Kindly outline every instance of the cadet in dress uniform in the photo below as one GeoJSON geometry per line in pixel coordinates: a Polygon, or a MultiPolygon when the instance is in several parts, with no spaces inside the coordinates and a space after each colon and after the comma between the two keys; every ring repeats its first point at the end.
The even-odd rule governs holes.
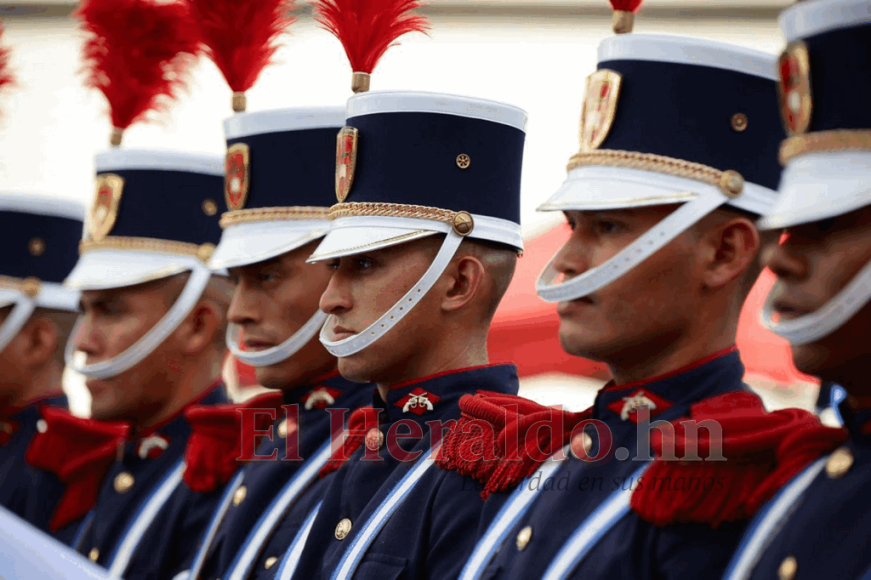
{"type": "MultiPolygon", "coordinates": [[[[325,264],[307,265],[306,260],[329,228],[328,203],[333,197],[335,169],[334,155],[336,135],[345,122],[344,107],[296,108],[244,113],[246,85],[233,82],[239,75],[225,74],[234,93],[233,106],[238,113],[223,123],[227,140],[224,198],[227,211],[221,216],[222,238],[211,260],[212,268],[227,268],[238,283],[229,311],[228,347],[236,358],[255,367],[260,385],[283,392],[255,398],[243,405],[202,408],[191,415],[195,432],[188,446],[185,485],[171,501],[183,506],[194,497],[219,492],[222,498],[204,537],[179,577],[200,578],[245,578],[253,575],[264,545],[287,514],[289,523],[303,523],[290,512],[308,513],[319,498],[319,469],[330,455],[331,423],[336,422],[340,436],[343,425],[341,411],[333,422],[331,408],[348,412],[371,402],[371,387],[352,383],[337,374],[337,360],[315,338],[326,317],[317,305],[332,273],[325,264]],[[253,427],[242,423],[240,409],[275,410],[270,436],[255,450],[259,459],[244,465],[237,459],[252,452],[242,450],[241,431],[253,427]]],[[[235,30],[230,38],[206,36],[214,41],[246,40],[246,34],[235,30]]],[[[215,42],[212,57],[222,62],[218,52],[227,45],[215,42]]],[[[278,558],[266,558],[261,569],[270,569],[278,558]]],[[[251,66],[250,61],[236,60],[239,66],[251,66]]]]}
{"type": "Polygon", "coordinates": [[[36,434],[42,405],[67,406],[61,391],[64,346],[74,322],[80,292],[61,285],[77,260],[76,248],[81,235],[84,209],[81,204],[31,193],[1,193],[0,198],[0,229],[4,258],[0,274],[0,504],[44,531],[64,489],[56,477],[26,465],[25,454],[32,437],[36,434]]]}
{"type": "Polygon", "coordinates": [[[761,240],[752,220],[773,203],[779,175],[776,154],[782,131],[776,122],[775,57],[736,46],[686,37],[623,34],[603,41],[598,49],[598,70],[588,78],[581,123],[581,151],[571,158],[567,181],[540,209],[564,212],[573,232],[536,284],[541,298],[559,304],[561,344],[569,353],[607,362],[613,377],[586,412],[558,414],[535,404],[487,394],[463,399],[464,420],[445,438],[443,466],[471,475],[484,485],[485,508],[479,542],[459,578],[695,578],[723,571],[749,512],[808,456],[803,452],[783,460],[777,453],[793,448],[778,443],[788,434],[812,435],[825,430],[811,414],[793,410],[768,415],[742,381],[744,369],[734,344],[739,310],[759,270],[757,255],[761,240]],[[499,434],[486,438],[472,430],[475,421],[490,423],[499,434]],[[719,424],[723,439],[693,426],[719,424]],[[485,456],[470,454],[476,439],[485,456]],[[652,463],[648,437],[659,460],[652,463]]]}
{"type": "Polygon", "coordinates": [[[869,278],[871,274],[871,119],[871,3],[867,0],[818,0],[794,5],[781,13],[780,24],[788,45],[779,62],[781,114],[789,135],[780,148],[783,170],[778,201],[760,223],[760,228],[786,231],[786,240],[767,249],[765,262],[779,278],[765,305],[762,316],[768,327],[791,343],[794,362],[799,370],[843,386],[848,396],[837,406],[849,436],[845,443],[803,471],[760,511],[743,539],[725,578],[737,578],[865,578],[871,576],[871,508],[867,491],[871,482],[871,405],[866,359],[869,349],[865,340],[871,319],[869,278]]]}
{"type": "MultiPolygon", "coordinates": [[[[219,156],[119,147],[125,128],[146,114],[159,94],[170,94],[182,76],[183,62],[197,46],[188,36],[178,4],[138,4],[125,11],[109,0],[88,0],[79,10],[89,35],[85,45],[91,84],[101,87],[108,100],[113,121],[112,149],[96,156],[96,194],[79,249],[80,258],[64,284],[81,291],[81,315],[67,348],[67,362],[84,375],[91,395],[91,420],[78,419],[66,413],[43,409],[46,430],[34,438],[26,457],[32,465],[56,474],[65,485],[65,493],[51,521],[51,530],[114,575],[128,577],[127,567],[143,536],[150,533],[148,528],[182,479],[184,449],[192,429],[182,415],[193,406],[227,402],[219,377],[226,349],[223,340],[226,310],[232,288],[227,278],[213,277],[207,263],[220,236],[216,200],[222,188],[223,162],[219,156]],[[74,350],[84,352],[84,363],[73,359],[74,350]],[[152,26],[163,31],[155,39],[152,26]]],[[[191,552],[219,498],[211,497],[189,505],[175,517],[184,518],[190,534],[166,550],[174,557],[191,552]]],[[[151,564],[157,566],[164,554],[155,554],[151,564]]]]}
{"type": "Polygon", "coordinates": [[[472,545],[481,503],[474,490],[463,490],[464,477],[435,469],[429,450],[459,416],[459,397],[483,389],[513,395],[517,390],[517,368],[508,364],[488,365],[486,341],[490,320],[511,279],[522,242],[519,226],[519,189],[526,114],[513,106],[466,97],[415,92],[379,92],[354,95],[348,102],[346,125],[338,135],[335,194],[339,203],[330,210],[331,229],[310,260],[329,263],[335,272],[321,300],[321,309],[329,315],[320,340],[339,360],[339,370],[347,379],[377,383],[373,406],[351,415],[346,442],[323,471],[331,478],[318,510],[306,517],[307,531],[282,546],[270,545],[265,553],[285,554],[275,578],[450,578],[472,545]]]}

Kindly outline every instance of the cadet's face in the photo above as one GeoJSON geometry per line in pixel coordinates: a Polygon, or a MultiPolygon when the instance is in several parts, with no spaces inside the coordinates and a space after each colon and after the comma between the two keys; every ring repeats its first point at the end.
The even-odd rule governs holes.
{"type": "MultiPolygon", "coordinates": [[[[177,296],[177,292],[169,292],[165,284],[159,282],[108,290],[84,291],[81,298],[82,324],[73,339],[77,349],[87,353],[87,364],[102,362],[119,355],[136,342],[164,316],[177,296]]],[[[91,417],[98,420],[137,420],[148,417],[161,408],[170,397],[180,375],[179,352],[172,335],[142,361],[130,369],[114,377],[100,380],[86,380],[92,399],[91,417]]]]}
{"type": "MultiPolygon", "coordinates": [[[[420,279],[432,261],[441,242],[440,235],[438,239],[427,238],[364,254],[340,258],[329,262],[333,272],[327,289],[321,298],[321,309],[334,317],[328,322],[327,335],[330,340],[341,340],[364,330],[390,308],[420,279]]],[[[438,341],[437,301],[430,292],[394,327],[377,341],[359,353],[339,359],[339,370],[344,377],[359,382],[376,382],[384,386],[419,376],[416,361],[422,360],[421,353],[426,352],[438,341]]]]}
{"type": "MultiPolygon", "coordinates": [[[[273,259],[249,266],[231,269],[231,275],[236,279],[237,284],[228,314],[230,321],[241,326],[243,347],[250,351],[264,350],[279,345],[295,333],[318,311],[320,296],[326,288],[332,271],[324,263],[306,264],[306,260],[316,246],[316,242],[273,259]]],[[[335,360],[320,343],[316,335],[309,343],[288,359],[274,365],[256,368],[258,382],[267,388],[284,389],[295,386],[335,368],[335,360]]]]}
{"type": "MultiPolygon", "coordinates": [[[[782,289],[774,303],[775,310],[780,317],[788,320],[814,312],[830,301],[838,292],[844,288],[871,258],[871,209],[864,208],[836,218],[799,226],[786,230],[787,238],[780,244],[768,245],[763,254],[765,263],[777,276],[782,289]]],[[[809,374],[836,381],[854,365],[862,366],[869,352],[867,344],[868,330],[871,325],[871,305],[867,305],[842,326],[829,335],[813,343],[792,347],[793,358],[798,369],[809,374]]]]}
{"type": "MultiPolygon", "coordinates": [[[[691,292],[695,260],[694,245],[690,234],[685,233],[609,285],[587,296],[572,301],[560,302],[557,309],[560,317],[560,342],[567,353],[612,363],[630,364],[657,347],[672,343],[681,334],[692,314],[695,293],[691,292]]],[[[609,211],[565,212],[572,230],[570,238],[557,254],[554,266],[568,280],[604,263],[668,215],[676,205],[609,211]]]]}

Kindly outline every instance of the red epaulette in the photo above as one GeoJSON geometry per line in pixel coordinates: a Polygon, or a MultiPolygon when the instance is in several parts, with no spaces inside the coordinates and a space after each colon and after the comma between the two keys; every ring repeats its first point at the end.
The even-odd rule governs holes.
{"type": "Polygon", "coordinates": [[[373,441],[366,440],[370,432],[378,438],[381,434],[380,430],[376,432],[378,424],[378,410],[371,406],[367,406],[356,409],[352,412],[348,420],[347,426],[343,433],[343,444],[335,450],[319,472],[319,477],[323,478],[330,473],[341,468],[362,445],[365,440],[368,447],[375,451],[380,448],[381,444],[380,438],[373,441]]]}
{"type": "MultiPolygon", "coordinates": [[[[203,493],[211,492],[228,482],[241,464],[237,459],[241,456],[242,422],[242,414],[237,411],[241,409],[276,409],[279,413],[283,402],[283,394],[275,392],[258,396],[242,404],[204,405],[193,405],[185,410],[184,415],[192,430],[185,451],[185,469],[182,481],[193,491],[203,493]]],[[[267,413],[255,416],[256,430],[266,430],[273,421],[267,413]]]]}
{"type": "Polygon", "coordinates": [[[39,409],[45,424],[33,438],[26,453],[26,461],[33,467],[55,474],[66,487],[49,525],[51,532],[56,531],[86,515],[96,502],[103,480],[116,459],[119,446],[124,444],[130,431],[130,425],[124,422],[105,422],[79,418],[71,415],[67,409],[45,406],[39,409]]]}
{"type": "Polygon", "coordinates": [[[535,472],[541,464],[568,443],[575,426],[590,417],[590,411],[571,413],[544,406],[521,397],[486,391],[479,391],[473,395],[464,395],[460,400],[461,417],[444,437],[436,462],[441,468],[455,471],[485,485],[480,497],[485,500],[494,492],[511,489],[535,472]],[[547,424],[550,428],[542,429],[547,424]]]}
{"type": "Polygon", "coordinates": [[[726,394],[691,405],[690,417],[673,421],[674,437],[655,428],[651,440],[656,459],[646,471],[631,498],[631,508],[643,519],[658,526],[681,523],[705,523],[715,528],[724,523],[748,519],[785,484],[813,461],[842,444],[848,436],[844,430],[826,427],[812,414],[797,408],[766,412],[759,397],[746,391],[726,394]],[[705,422],[718,424],[722,437],[706,428],[705,422]],[[726,460],[713,460],[719,450],[726,460]],[[688,454],[704,459],[687,461],[688,454]]]}

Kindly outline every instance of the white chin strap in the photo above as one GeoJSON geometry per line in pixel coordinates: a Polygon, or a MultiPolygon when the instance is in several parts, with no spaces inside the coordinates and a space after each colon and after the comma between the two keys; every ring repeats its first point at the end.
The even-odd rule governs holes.
{"type": "Polygon", "coordinates": [[[235,324],[230,324],[227,329],[226,342],[228,348],[234,357],[243,363],[255,367],[264,367],[273,365],[283,361],[294,355],[314,337],[327,319],[326,314],[318,310],[297,332],[279,345],[260,351],[246,351],[242,350],[239,342],[240,326],[235,324]]]}
{"type": "Polygon", "coordinates": [[[764,326],[793,345],[800,345],[814,342],[832,333],[849,320],[871,300],[871,261],[869,261],[851,281],[834,297],[817,311],[794,319],[774,322],[774,311],[773,304],[782,288],[781,283],[777,282],[770,292],[761,312],[761,319],[764,326]]]}
{"type": "Polygon", "coordinates": [[[0,327],[0,353],[5,348],[18,333],[30,318],[36,307],[36,300],[22,293],[15,292],[16,296],[13,300],[14,305],[10,313],[0,327]]]}
{"type": "Polygon", "coordinates": [[[550,261],[536,283],[536,291],[541,298],[548,302],[556,302],[574,300],[590,294],[610,284],[662,248],[691,226],[722,205],[730,200],[726,195],[715,191],[709,191],[684,204],[662,220],[606,262],[564,282],[557,284],[552,283],[559,275],[554,266],[556,255],[550,261]]]}
{"type": "MultiPolygon", "coordinates": [[[[139,363],[169,337],[187,316],[199,300],[210,280],[212,273],[205,265],[193,264],[190,277],[179,297],[162,319],[134,344],[114,358],[94,364],[76,364],[73,356],[75,348],[72,340],[68,340],[65,350],[66,364],[73,370],[83,375],[88,379],[103,379],[117,376],[139,363]]],[[[76,336],[82,321],[80,317],[70,336],[76,336]]]]}
{"type": "Polygon", "coordinates": [[[362,332],[338,341],[330,341],[327,337],[327,329],[330,325],[333,317],[329,317],[324,324],[320,334],[320,341],[331,354],[339,358],[350,356],[363,350],[375,342],[385,334],[403,318],[423,297],[432,287],[447,267],[462,242],[463,237],[453,231],[449,231],[437,255],[427,270],[417,283],[391,308],[362,332]]]}

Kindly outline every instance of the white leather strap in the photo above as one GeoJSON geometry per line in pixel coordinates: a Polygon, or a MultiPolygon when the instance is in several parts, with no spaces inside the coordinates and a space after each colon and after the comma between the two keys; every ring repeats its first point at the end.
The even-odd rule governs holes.
{"type": "Polygon", "coordinates": [[[809,466],[784,487],[756,518],[752,521],[732,559],[723,577],[724,580],[742,580],[750,576],[760,556],[782,526],[785,518],[791,513],[796,503],[816,477],[825,466],[828,456],[818,460],[809,466]]]}
{"type": "Polygon", "coordinates": [[[24,326],[29,319],[36,307],[36,300],[22,293],[15,292],[16,296],[13,298],[14,306],[9,314],[0,326],[0,353],[5,348],[24,326]]]}
{"type": "Polygon", "coordinates": [[[276,364],[289,358],[295,354],[313,338],[323,326],[327,318],[326,314],[321,311],[317,311],[299,330],[279,345],[260,351],[243,351],[239,343],[240,326],[235,324],[228,325],[226,340],[227,347],[235,358],[245,364],[255,367],[264,367],[276,364]]]}
{"type": "Polygon", "coordinates": [[[452,259],[464,238],[451,230],[446,236],[438,253],[430,266],[418,282],[392,307],[366,329],[354,335],[338,341],[330,341],[326,335],[327,329],[333,317],[328,318],[323,327],[320,334],[320,341],[332,355],[340,358],[352,355],[363,350],[383,336],[401,320],[423,297],[432,287],[442,274],[452,259]]]}
{"type": "MultiPolygon", "coordinates": [[[[473,552],[467,561],[460,575],[460,580],[476,580],[480,578],[496,551],[501,547],[505,538],[531,506],[538,493],[543,486],[531,486],[530,481],[546,481],[563,464],[552,457],[543,463],[533,475],[523,480],[512,494],[508,501],[501,509],[483,536],[478,542],[473,552]]],[[[569,447],[563,447],[563,454],[568,453],[569,447]]]]}
{"type": "Polygon", "coordinates": [[[794,319],[774,322],[773,304],[781,288],[779,281],[772,289],[762,309],[761,319],[764,326],[793,345],[800,345],[814,342],[832,333],[849,320],[871,300],[871,261],[869,261],[849,283],[828,302],[815,312],[794,319]]]}
{"type": "Polygon", "coordinates": [[[132,557],[145,533],[155,518],[182,480],[185,465],[183,461],[179,461],[176,465],[145,501],[129,526],[110,561],[108,568],[110,576],[122,578],[126,571],[132,557]]]}
{"type": "MultiPolygon", "coordinates": [[[[65,351],[66,365],[89,379],[103,379],[115,376],[133,367],[154,351],[159,345],[165,341],[187,316],[201,297],[210,280],[212,273],[205,265],[195,264],[192,268],[191,275],[178,299],[160,321],[135,343],[116,357],[93,364],[77,364],[73,356],[75,349],[74,341],[68,339],[65,351]]],[[[82,321],[80,317],[71,335],[76,336],[82,321]]]]}
{"type": "Polygon", "coordinates": [[[547,302],[557,302],[577,299],[603,288],[623,275],[662,248],[694,224],[729,200],[725,194],[712,190],[701,195],[697,198],[684,204],[606,262],[558,285],[553,283],[559,274],[554,267],[555,256],[548,264],[536,284],[538,295],[547,302]]]}
{"type": "MultiPolygon", "coordinates": [[[[564,544],[543,575],[543,580],[562,580],[568,577],[574,569],[586,556],[589,552],[613,526],[629,512],[631,497],[634,491],[630,485],[629,489],[621,488],[616,491],[585,520],[581,524],[564,544]]],[[[638,480],[649,465],[647,463],[633,473],[630,481],[638,480]]]]}

